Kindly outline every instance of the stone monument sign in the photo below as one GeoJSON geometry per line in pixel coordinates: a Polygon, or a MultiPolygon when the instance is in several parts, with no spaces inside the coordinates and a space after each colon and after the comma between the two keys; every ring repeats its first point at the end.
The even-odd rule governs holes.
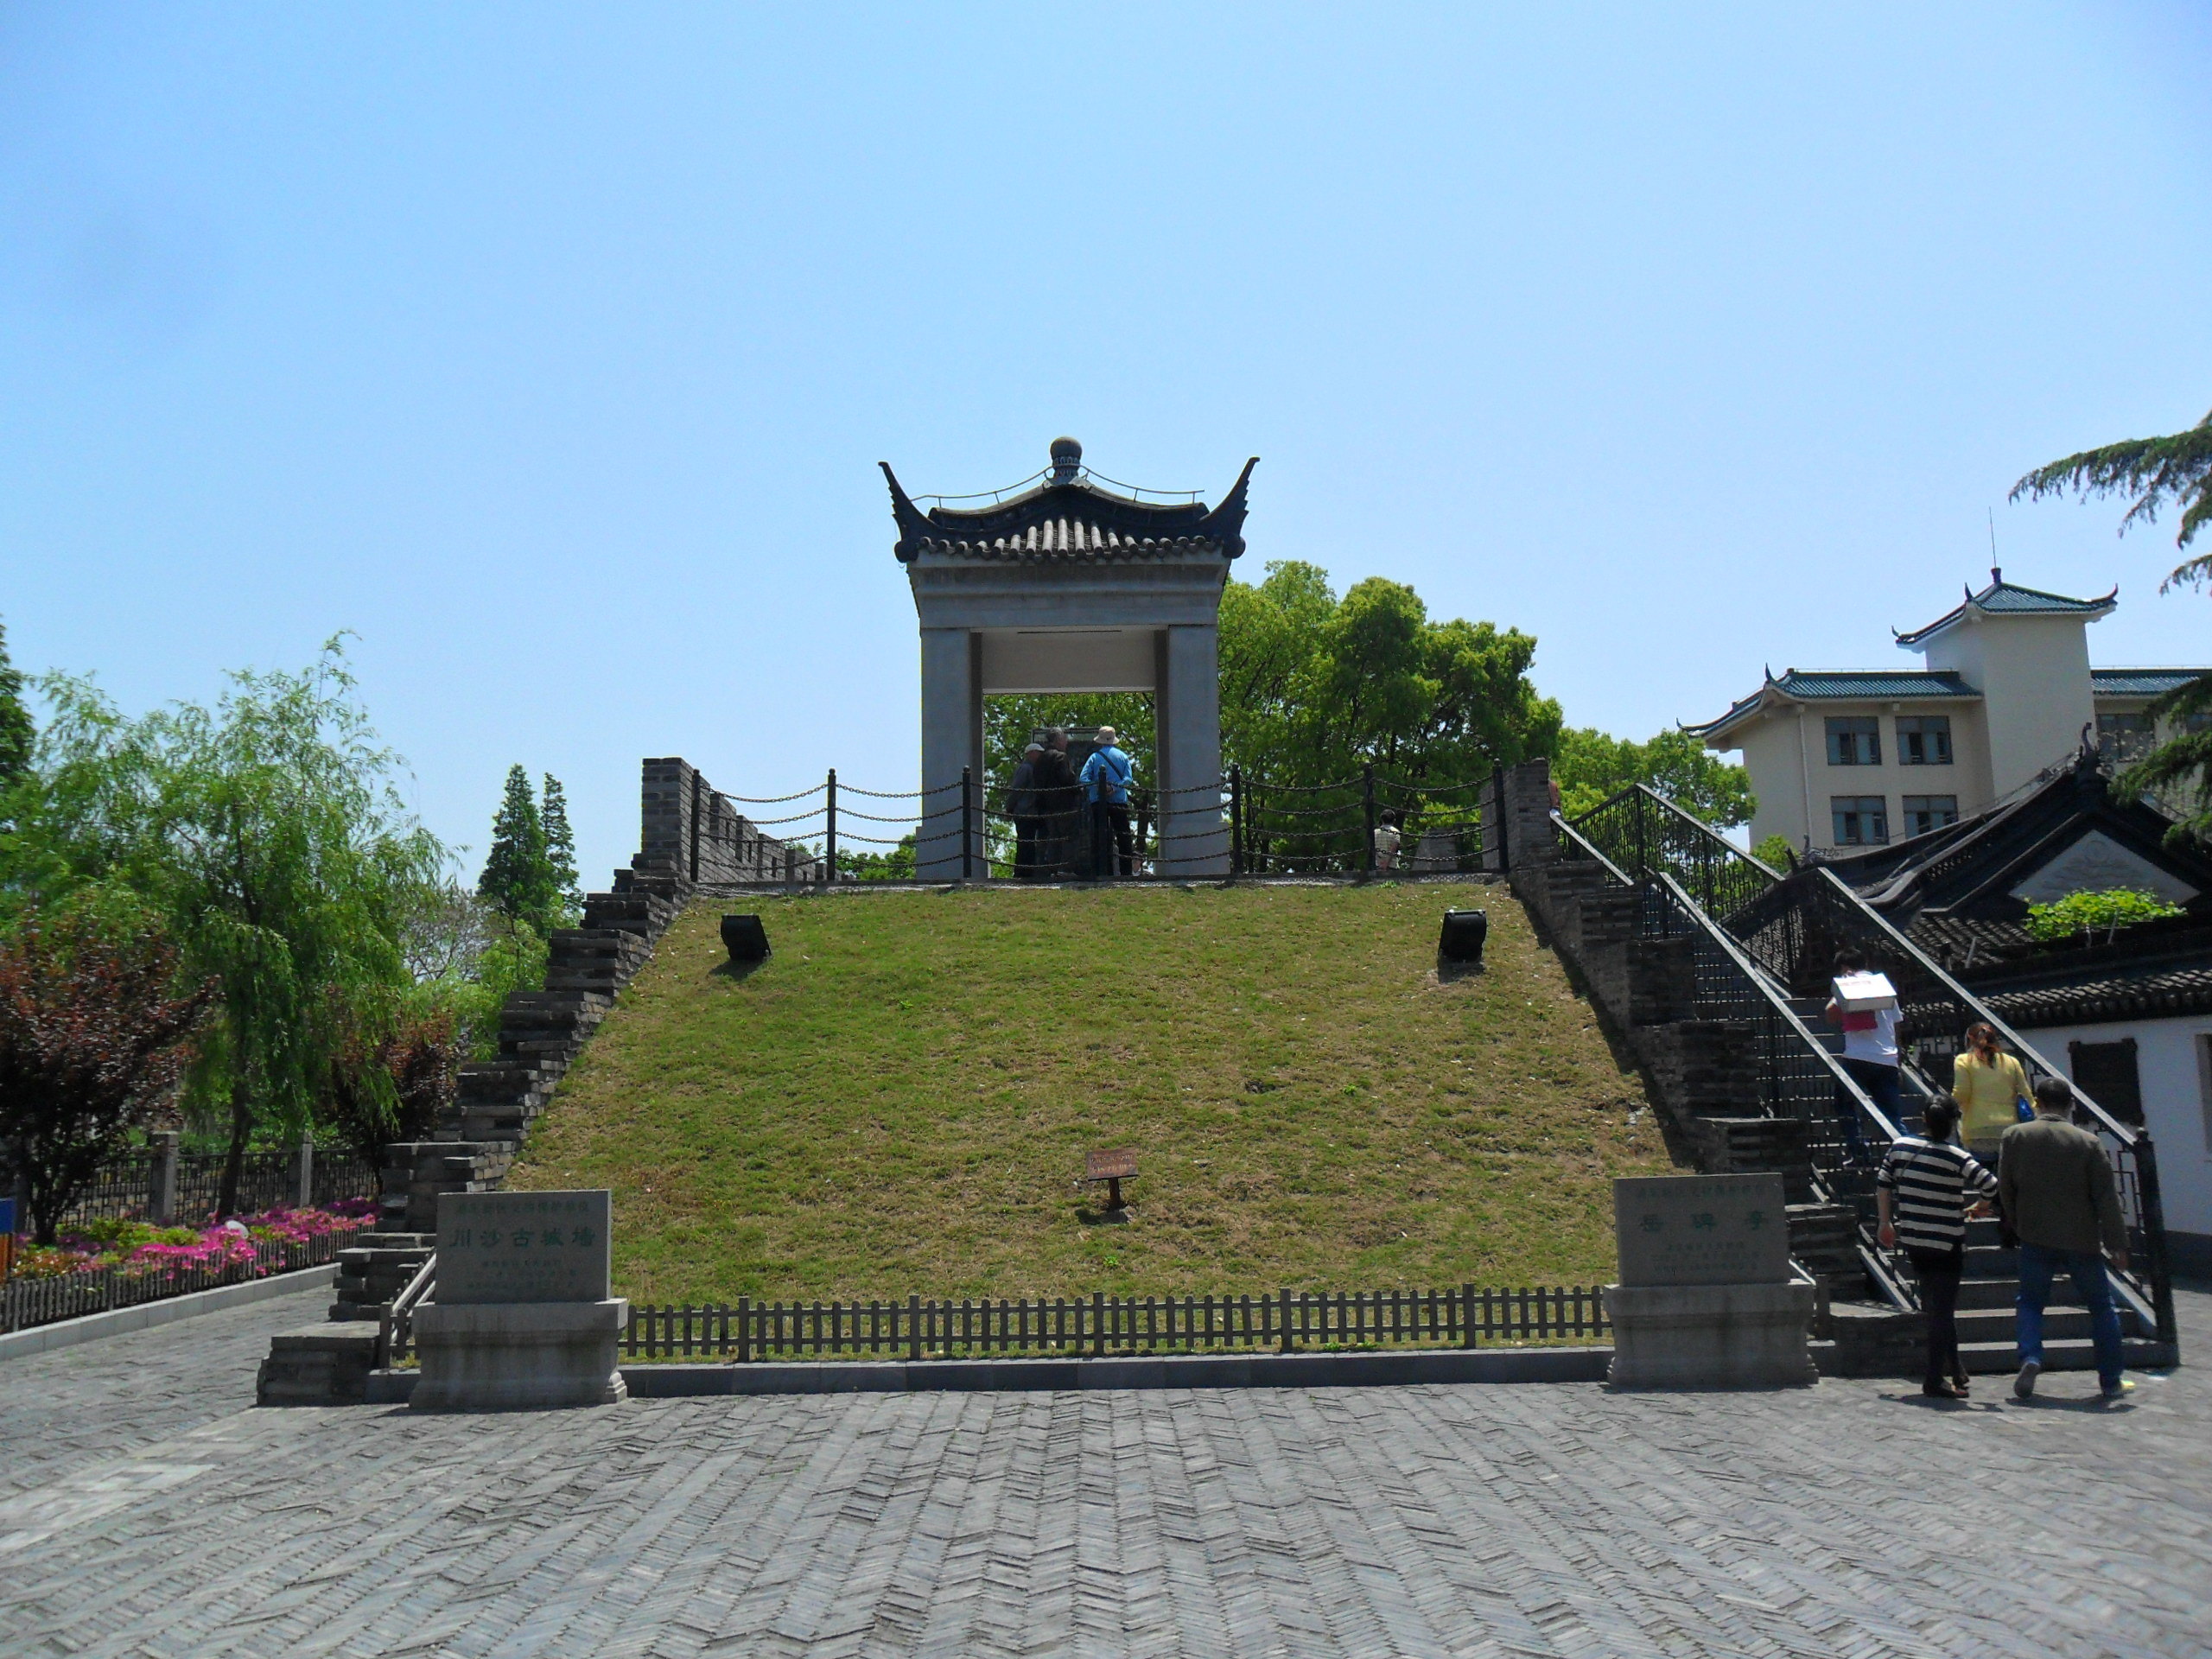
{"type": "Polygon", "coordinates": [[[1604,1298],[1615,1335],[1615,1355],[1608,1376],[1612,1387],[1632,1389],[1761,1387],[1808,1383],[1818,1379],[1805,1340],[1817,1296],[1814,1285],[1790,1268],[1783,1177],[1770,1173],[1619,1179],[1614,1182],[1619,1282],[1606,1288],[1604,1298]]]}
{"type": "Polygon", "coordinates": [[[509,1409],[612,1404],[627,1397],[619,1367],[619,1340],[629,1314],[626,1300],[610,1297],[611,1192],[594,1191],[441,1194],[433,1298],[416,1311],[415,1329],[423,1374],[410,1401],[411,1409],[509,1409]]]}
{"type": "Polygon", "coordinates": [[[1616,1180],[1616,1224],[1619,1281],[1624,1286],[1655,1286],[1785,1283],[1789,1281],[1788,1232],[1781,1177],[1777,1174],[1663,1177],[1616,1180]]]}

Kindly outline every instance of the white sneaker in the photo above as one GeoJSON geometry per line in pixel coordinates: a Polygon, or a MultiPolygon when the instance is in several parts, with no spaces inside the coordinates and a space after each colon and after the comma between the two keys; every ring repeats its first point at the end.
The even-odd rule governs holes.
{"type": "Polygon", "coordinates": [[[2029,1360],[2024,1363],[2015,1380],[2012,1391],[2016,1398],[2024,1401],[2032,1397],[2041,1367],[2041,1361],[2029,1360]]]}

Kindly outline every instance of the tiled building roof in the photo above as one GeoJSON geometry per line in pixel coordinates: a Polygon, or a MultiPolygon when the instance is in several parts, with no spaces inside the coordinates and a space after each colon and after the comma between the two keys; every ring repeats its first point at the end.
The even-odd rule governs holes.
{"type": "Polygon", "coordinates": [[[2212,1012],[2212,966],[2183,966],[2151,974],[2121,974],[2080,983],[1985,994],[1983,999],[2006,1023],[2029,1027],[2097,1023],[2134,1019],[2186,1016],[2212,1012]]]}
{"type": "Polygon", "coordinates": [[[1916,649],[1931,637],[1961,620],[1972,609],[1992,614],[2033,614],[2077,615],[2094,620],[2109,613],[2114,607],[2117,588],[2102,598],[2083,601],[2004,582],[1999,573],[1993,570],[1993,581],[1979,593],[1968,592],[1961,604],[1926,626],[1895,637],[1899,647],[1916,649]]]}
{"type": "Polygon", "coordinates": [[[1867,699],[1910,700],[1951,699],[1978,700],[1981,695],[1954,671],[1800,671],[1791,667],[1778,677],[1770,673],[1759,690],[1732,703],[1728,710],[1713,721],[1683,727],[1684,731],[1702,737],[1713,735],[1769,702],[1867,699]]]}
{"type": "Polygon", "coordinates": [[[2211,673],[2212,668],[2092,668],[2091,674],[2094,695],[2101,696],[2157,696],[2211,673]]]}
{"type": "Polygon", "coordinates": [[[1103,489],[1079,468],[1081,447],[1065,438],[1053,446],[1053,467],[1038,486],[1004,502],[977,509],[956,509],[939,505],[924,512],[907,496],[887,462],[882,466],[891,493],[899,538],[893,551],[902,563],[925,554],[995,562],[1046,563],[1102,563],[1209,555],[1233,560],[1245,550],[1242,528],[1247,513],[1249,482],[1256,457],[1250,461],[1220,505],[1210,510],[1200,501],[1166,504],[1145,502],[1103,489]]]}

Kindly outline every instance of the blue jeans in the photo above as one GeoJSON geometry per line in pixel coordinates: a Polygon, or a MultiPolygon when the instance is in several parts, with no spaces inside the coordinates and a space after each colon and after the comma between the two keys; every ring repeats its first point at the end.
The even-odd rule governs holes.
{"type": "Polygon", "coordinates": [[[2063,1267],[2069,1272],[2080,1297],[2090,1313],[2096,1363],[2101,1382],[2107,1390],[2120,1382],[2123,1368],[2123,1348],[2120,1319],[2102,1256],[2094,1252],[2069,1252],[2024,1243],[2019,1247],[2019,1289],[2016,1305],[2018,1347],[2022,1363],[2043,1361],[2043,1318],[2056,1273],[2063,1267]]]}
{"type": "MultiPolygon", "coordinates": [[[[1901,1128],[1901,1078],[1897,1066],[1852,1058],[1840,1058],[1841,1067],[1893,1123],[1901,1128]]],[[[1834,1090],[1835,1106],[1852,1164],[1865,1164],[1871,1160],[1855,1099],[1840,1085],[1834,1090]]]]}

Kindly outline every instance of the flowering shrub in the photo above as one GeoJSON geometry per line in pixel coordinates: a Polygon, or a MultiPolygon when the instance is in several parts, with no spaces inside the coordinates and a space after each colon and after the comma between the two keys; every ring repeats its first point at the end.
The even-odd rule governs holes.
{"type": "Polygon", "coordinates": [[[257,1267],[256,1246],[306,1243],[323,1236],[355,1231],[375,1213],[374,1199],[346,1200],[328,1209],[275,1210],[207,1227],[160,1228],[139,1220],[105,1219],[61,1232],[54,1247],[18,1247],[16,1273],[17,1277],[42,1278],[112,1268],[132,1273],[173,1274],[185,1269],[216,1270],[257,1267]]]}

